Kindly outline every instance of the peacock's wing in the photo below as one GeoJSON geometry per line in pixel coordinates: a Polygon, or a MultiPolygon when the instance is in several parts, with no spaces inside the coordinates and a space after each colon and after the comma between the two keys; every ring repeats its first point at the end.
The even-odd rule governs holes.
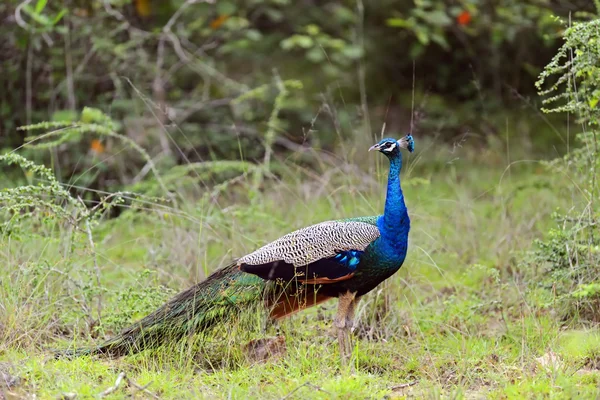
{"type": "Polygon", "coordinates": [[[241,270],[258,276],[266,280],[279,280],[290,281],[294,279],[305,283],[324,284],[349,279],[354,273],[367,246],[379,237],[380,233],[377,225],[370,220],[366,221],[358,220],[344,220],[342,221],[329,221],[310,226],[290,233],[239,259],[237,264],[241,270]]]}

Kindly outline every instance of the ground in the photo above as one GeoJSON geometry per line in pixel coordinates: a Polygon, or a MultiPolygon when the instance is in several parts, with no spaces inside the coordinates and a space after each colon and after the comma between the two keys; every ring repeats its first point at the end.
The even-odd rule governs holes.
{"type": "Polygon", "coordinates": [[[23,228],[1,238],[0,257],[4,272],[0,287],[0,398],[121,398],[294,399],[437,398],[598,398],[600,375],[595,361],[600,353],[600,334],[580,324],[566,323],[555,306],[552,290],[536,282],[545,269],[531,261],[529,253],[554,224],[551,212],[572,207],[578,202],[568,177],[555,175],[537,161],[515,162],[500,148],[448,147],[404,160],[403,185],[412,223],[409,252],[403,269],[360,302],[354,340],[353,367],[341,368],[336,342],[330,327],[336,302],[329,302],[261,331],[258,315],[254,323],[221,328],[195,341],[197,345],[177,347],[110,360],[90,357],[54,361],[51,350],[93,344],[148,312],[232,258],[241,255],[288,231],[324,220],[380,213],[383,207],[386,169],[380,155],[364,155],[360,168],[347,160],[329,161],[318,174],[282,161],[275,179],[266,180],[259,191],[249,192],[248,185],[236,182],[204,196],[203,192],[176,207],[163,208],[149,201],[92,227],[96,258],[90,250],[87,235],[74,232],[55,220],[21,224],[23,228]],[[242,346],[250,340],[279,335],[285,337],[286,354],[255,363],[244,357],[242,346]],[[102,323],[95,322],[100,306],[102,323]]]}

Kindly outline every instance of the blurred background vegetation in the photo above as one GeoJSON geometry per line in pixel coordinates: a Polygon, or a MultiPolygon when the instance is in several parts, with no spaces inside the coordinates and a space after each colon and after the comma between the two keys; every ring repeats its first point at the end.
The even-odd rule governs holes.
{"type": "MultiPolygon", "coordinates": [[[[0,71],[0,148],[13,149],[24,144],[29,132],[16,130],[18,126],[45,121],[94,121],[93,113],[99,109],[114,122],[114,131],[144,148],[160,170],[192,162],[213,160],[263,160],[267,151],[282,155],[306,146],[335,152],[346,139],[365,144],[377,137],[384,123],[390,136],[412,130],[418,137],[429,136],[452,143],[468,140],[475,145],[507,140],[506,120],[513,122],[515,142],[529,154],[556,152],[557,125],[565,125],[564,117],[554,124],[539,116],[534,81],[561,44],[561,35],[569,19],[586,19],[596,10],[592,1],[521,0],[509,1],[471,0],[292,1],[288,0],[209,1],[179,0],[157,0],[21,1],[11,0],[0,3],[0,71]],[[85,106],[95,109],[82,113],[85,106]]],[[[51,164],[61,179],[77,181],[80,186],[103,190],[127,187],[140,180],[148,161],[135,152],[127,151],[119,138],[74,134],[27,156],[51,164]]]]}

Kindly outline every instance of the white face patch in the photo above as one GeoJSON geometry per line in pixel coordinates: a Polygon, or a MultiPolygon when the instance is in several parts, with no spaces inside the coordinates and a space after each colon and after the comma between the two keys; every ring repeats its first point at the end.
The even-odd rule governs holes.
{"type": "Polygon", "coordinates": [[[394,150],[396,147],[396,143],[392,143],[383,148],[382,151],[386,152],[390,152],[394,150]]]}

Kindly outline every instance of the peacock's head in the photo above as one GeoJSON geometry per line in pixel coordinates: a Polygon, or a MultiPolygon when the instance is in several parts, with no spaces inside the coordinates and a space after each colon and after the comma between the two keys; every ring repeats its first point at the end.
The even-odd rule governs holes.
{"type": "Polygon", "coordinates": [[[371,147],[369,151],[373,150],[377,150],[389,157],[399,154],[400,148],[406,149],[410,152],[414,152],[414,140],[411,134],[407,134],[407,135],[398,140],[391,138],[387,138],[383,139],[379,142],[371,147]]]}

